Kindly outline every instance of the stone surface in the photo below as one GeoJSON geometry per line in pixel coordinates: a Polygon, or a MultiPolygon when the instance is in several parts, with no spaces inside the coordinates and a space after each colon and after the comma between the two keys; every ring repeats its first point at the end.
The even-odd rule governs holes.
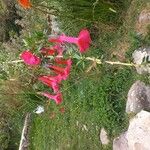
{"type": "Polygon", "coordinates": [[[115,139],[114,138],[113,145],[113,150],[128,150],[128,142],[126,138],[126,132],[123,133],[118,137],[115,139]]]}
{"type": "Polygon", "coordinates": [[[150,13],[149,6],[142,11],[141,12],[139,16],[138,20],[136,24],[136,28],[137,32],[143,35],[146,35],[148,33],[148,29],[147,28],[149,24],[150,26],[150,13]]]}
{"type": "MultiPolygon", "coordinates": [[[[134,63],[139,65],[143,63],[145,63],[146,59],[150,62],[150,47],[148,48],[139,48],[139,49],[134,51],[132,55],[134,63]]],[[[150,63],[147,63],[146,65],[138,67],[136,67],[137,72],[140,74],[150,73],[150,63]]]]}
{"type": "Polygon", "coordinates": [[[39,105],[33,112],[37,114],[40,114],[44,112],[44,107],[39,105]]]}
{"type": "Polygon", "coordinates": [[[100,140],[103,145],[107,145],[109,142],[108,135],[105,129],[103,127],[100,132],[100,140]]]}
{"type": "Polygon", "coordinates": [[[128,93],[128,97],[126,107],[126,112],[129,113],[134,112],[132,113],[137,113],[143,109],[146,110],[150,110],[150,87],[145,85],[144,83],[140,81],[136,81],[131,87],[128,93]]]}
{"type": "Polygon", "coordinates": [[[115,139],[114,138],[113,146],[113,150],[150,150],[150,113],[142,110],[141,112],[140,112],[131,120],[130,121],[128,129],[125,133],[121,134],[121,136],[115,139]]]}
{"type": "Polygon", "coordinates": [[[150,113],[145,111],[142,111],[136,115],[130,122],[127,134],[126,133],[126,137],[128,140],[128,144],[131,150],[132,147],[132,150],[150,150],[150,113]]]}

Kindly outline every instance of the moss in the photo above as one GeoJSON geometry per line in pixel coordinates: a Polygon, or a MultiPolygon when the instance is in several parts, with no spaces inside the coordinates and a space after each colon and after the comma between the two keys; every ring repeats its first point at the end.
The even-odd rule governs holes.
{"type": "Polygon", "coordinates": [[[0,17],[1,15],[0,20],[0,42],[8,41],[10,38],[10,32],[14,32],[18,34],[19,34],[19,32],[21,28],[21,27],[15,24],[15,20],[20,19],[20,15],[19,17],[16,12],[15,2],[10,0],[1,0],[0,3],[1,10],[0,13],[0,17]]]}

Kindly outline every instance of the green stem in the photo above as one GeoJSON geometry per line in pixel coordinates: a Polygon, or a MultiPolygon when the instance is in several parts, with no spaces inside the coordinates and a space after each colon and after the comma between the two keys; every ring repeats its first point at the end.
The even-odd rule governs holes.
{"type": "Polygon", "coordinates": [[[36,10],[40,11],[47,15],[48,14],[53,15],[57,15],[57,13],[52,12],[48,12],[44,10],[43,10],[40,8],[36,7],[32,5],[32,8],[36,10]]]}
{"type": "MultiPolygon", "coordinates": [[[[107,63],[105,64],[116,65],[129,66],[134,67],[138,67],[143,66],[145,65],[130,63],[125,63],[118,61],[103,61],[103,63],[101,59],[99,59],[92,57],[80,57],[79,59],[91,61],[95,62],[100,65],[100,64],[107,63]]],[[[16,63],[14,64],[19,63],[24,61],[22,60],[16,60],[14,61],[7,62],[5,63],[11,64],[16,63]]],[[[48,57],[52,59],[54,58],[56,58],[52,56],[48,57]]],[[[69,57],[72,58],[77,59],[79,58],[73,57],[69,57]]],[[[62,58],[61,56],[60,58],[62,58]]]]}
{"type": "Polygon", "coordinates": [[[50,9],[54,10],[59,11],[58,9],[54,8],[54,6],[51,6],[51,7],[39,4],[37,4],[37,6],[45,8],[50,10],[50,9]]]}
{"type": "MultiPolygon", "coordinates": [[[[49,12],[42,9],[34,6],[33,4],[32,7],[32,8],[39,11],[43,12],[44,14],[48,14],[57,16],[62,17],[66,17],[81,21],[95,23],[99,23],[95,21],[85,20],[87,19],[77,18],[76,16],[76,18],[72,15],[68,14],[70,15],[67,14],[63,15],[64,14],[60,13],[58,9],[53,9],[57,11],[58,12],[49,12]]],[[[47,6],[41,5],[36,5],[39,6],[43,7],[48,8],[47,6]]]]}
{"type": "Polygon", "coordinates": [[[143,65],[140,65],[132,63],[124,63],[117,61],[119,62],[106,61],[105,62],[105,63],[113,65],[118,65],[129,66],[138,67],[143,65]]]}

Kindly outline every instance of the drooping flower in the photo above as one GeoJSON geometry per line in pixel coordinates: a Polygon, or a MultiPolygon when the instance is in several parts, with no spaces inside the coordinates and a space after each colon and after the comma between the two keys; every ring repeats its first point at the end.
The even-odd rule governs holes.
{"type": "Polygon", "coordinates": [[[52,38],[51,39],[50,37],[49,42],[53,42],[56,43],[54,42],[61,43],[62,42],[59,38],[55,37],[52,38]]]}
{"type": "Polygon", "coordinates": [[[59,84],[62,80],[62,76],[59,74],[55,76],[47,75],[40,76],[54,82],[58,83],[59,84]]]}
{"type": "Polygon", "coordinates": [[[49,55],[55,55],[55,51],[56,52],[54,48],[44,47],[42,48],[41,49],[41,53],[48,56],[49,55]]]}
{"type": "Polygon", "coordinates": [[[47,92],[39,92],[37,93],[48,98],[49,99],[50,99],[54,100],[56,104],[61,104],[62,102],[62,94],[60,93],[55,94],[57,95],[52,95],[47,92]]]}
{"type": "Polygon", "coordinates": [[[54,90],[54,93],[57,93],[59,90],[59,86],[56,80],[50,80],[50,78],[46,76],[42,76],[37,79],[46,85],[50,87],[54,90]]]}
{"type": "Polygon", "coordinates": [[[57,66],[49,66],[49,68],[53,69],[54,72],[61,75],[62,79],[65,80],[67,79],[70,73],[71,68],[72,67],[68,65],[68,66],[64,68],[57,66]]]}
{"type": "Polygon", "coordinates": [[[63,54],[64,50],[61,44],[57,44],[52,48],[56,49],[58,54],[57,53],[57,57],[63,57],[63,54]]]}
{"type": "Polygon", "coordinates": [[[23,60],[25,64],[33,66],[38,65],[41,63],[41,59],[35,55],[31,53],[31,52],[27,50],[27,51],[22,52],[20,56],[21,59],[23,60]]]}
{"type": "Polygon", "coordinates": [[[60,58],[56,58],[55,61],[58,65],[59,64],[71,66],[72,64],[72,60],[70,59],[65,60],[60,58]]]}
{"type": "Polygon", "coordinates": [[[77,45],[81,53],[85,52],[89,47],[91,43],[91,40],[89,31],[85,29],[84,29],[82,30],[81,30],[78,37],[77,38],[73,37],[65,36],[67,35],[62,35],[55,39],[49,39],[50,42],[55,42],[62,43],[64,42],[73,43],[77,45]]]}
{"type": "Polygon", "coordinates": [[[31,4],[30,0],[18,0],[18,2],[22,7],[26,9],[31,8],[32,4],[31,4]]]}

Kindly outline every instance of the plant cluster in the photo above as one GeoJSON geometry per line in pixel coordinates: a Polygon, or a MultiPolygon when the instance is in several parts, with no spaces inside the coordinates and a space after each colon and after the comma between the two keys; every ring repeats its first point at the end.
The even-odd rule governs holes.
{"type": "Polygon", "coordinates": [[[53,99],[56,103],[57,104],[61,104],[62,102],[62,94],[60,91],[59,85],[60,85],[62,81],[67,79],[70,73],[72,62],[71,58],[64,58],[65,50],[65,46],[63,45],[67,42],[68,43],[73,43],[77,45],[81,53],[85,52],[89,47],[91,42],[90,34],[88,30],[84,29],[79,33],[79,36],[77,37],[69,37],[65,35],[64,34],[57,37],[52,37],[48,40],[53,43],[55,44],[51,47],[42,47],[40,50],[40,56],[42,57],[39,57],[34,54],[29,50],[23,51],[20,56],[26,65],[28,65],[32,67],[40,67],[38,66],[49,68],[52,72],[52,74],[48,75],[42,75],[38,77],[38,80],[42,82],[44,84],[52,89],[54,93],[53,95],[48,92],[37,92],[37,94],[43,95],[49,99],[53,99]],[[53,60],[51,61],[52,60],[48,57],[52,57],[53,60]],[[43,61],[47,60],[46,63],[43,61]]]}

